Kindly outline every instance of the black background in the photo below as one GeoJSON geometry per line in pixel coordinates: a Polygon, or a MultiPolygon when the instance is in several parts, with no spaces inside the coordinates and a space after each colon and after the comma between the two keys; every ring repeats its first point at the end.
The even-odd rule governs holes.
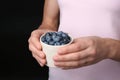
{"type": "Polygon", "coordinates": [[[5,1],[0,1],[0,80],[11,80],[9,79],[16,80],[37,80],[47,80],[48,76],[48,69],[46,66],[42,68],[39,65],[36,61],[32,56],[30,51],[28,49],[28,39],[32,31],[37,28],[41,23],[43,10],[44,0],[7,0],[3,0],[5,1]]]}

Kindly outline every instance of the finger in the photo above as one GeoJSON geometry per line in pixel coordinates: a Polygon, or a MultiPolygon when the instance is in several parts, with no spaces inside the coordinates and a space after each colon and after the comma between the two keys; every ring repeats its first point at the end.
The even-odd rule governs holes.
{"type": "Polygon", "coordinates": [[[83,50],[87,48],[86,45],[79,41],[78,40],[77,38],[76,40],[73,40],[75,41],[71,44],[61,48],[58,50],[58,54],[64,54],[68,53],[77,52],[83,50]],[[79,43],[78,44],[78,42],[79,42],[79,43]]]}
{"type": "Polygon", "coordinates": [[[66,55],[59,55],[59,54],[54,56],[54,58],[53,56],[54,61],[60,62],[63,61],[61,62],[66,61],[76,61],[81,60],[89,56],[88,50],[90,49],[85,49],[87,50],[83,50],[78,52],[65,54],[66,55]]]}
{"type": "Polygon", "coordinates": [[[88,59],[90,58],[87,58],[83,59],[79,61],[75,61],[63,62],[57,62],[53,63],[56,64],[54,65],[63,69],[72,69],[81,67],[91,65],[92,64],[90,60],[88,59]]]}
{"type": "Polygon", "coordinates": [[[38,39],[34,37],[31,37],[29,40],[29,44],[33,44],[32,45],[39,50],[41,50],[41,47],[42,49],[40,42],[38,37],[38,39]]]}
{"type": "Polygon", "coordinates": [[[54,62],[54,65],[58,67],[65,68],[65,67],[70,68],[72,68],[79,67],[79,63],[75,61],[71,61],[69,62],[54,62]]]}
{"type": "Polygon", "coordinates": [[[46,63],[46,59],[38,58],[40,57],[36,55],[35,56],[33,52],[33,56],[41,66],[42,68],[46,63]]]}
{"type": "Polygon", "coordinates": [[[44,53],[42,51],[38,50],[31,44],[29,46],[30,51],[41,58],[45,58],[46,57],[44,53]]]}
{"type": "MultiPolygon", "coordinates": [[[[65,69],[71,69],[83,67],[92,65],[97,63],[99,61],[94,60],[94,58],[88,57],[85,58],[81,60],[80,61],[78,64],[78,66],[75,65],[71,66],[64,66],[63,68],[63,66],[60,68],[65,69]]],[[[63,64],[65,64],[64,62],[63,64]]]]}
{"type": "MultiPolygon", "coordinates": [[[[43,65],[40,60],[39,60],[34,56],[33,56],[40,66],[42,67],[43,65]]],[[[33,54],[34,54],[34,53],[33,52],[33,54]]]]}
{"type": "Polygon", "coordinates": [[[40,37],[42,34],[42,32],[38,30],[36,30],[32,32],[30,37],[28,41],[29,43],[30,45],[30,43],[34,45],[36,48],[40,50],[41,48],[40,41],[40,37]]]}
{"type": "Polygon", "coordinates": [[[38,30],[34,30],[31,34],[31,36],[37,37],[37,38],[41,36],[44,32],[45,31],[40,30],[36,29],[38,30]]]}

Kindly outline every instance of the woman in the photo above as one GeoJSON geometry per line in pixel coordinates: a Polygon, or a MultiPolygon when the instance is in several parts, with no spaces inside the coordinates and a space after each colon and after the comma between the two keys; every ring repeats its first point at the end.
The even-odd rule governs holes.
{"type": "Polygon", "coordinates": [[[54,64],[58,67],[56,68],[49,68],[49,80],[119,80],[120,78],[119,73],[120,75],[120,22],[120,1],[118,0],[66,0],[45,0],[44,13],[43,19],[42,23],[38,29],[33,31],[29,39],[29,48],[31,51],[33,56],[38,62],[41,66],[45,66],[46,62],[45,54],[42,52],[40,42],[39,43],[39,38],[44,32],[51,31],[58,31],[58,30],[66,32],[70,34],[74,37],[74,42],[70,45],[66,47],[62,48],[59,49],[57,55],[53,56],[54,64]],[[59,20],[59,16],[60,18],[60,23],[58,27],[59,20]]]}

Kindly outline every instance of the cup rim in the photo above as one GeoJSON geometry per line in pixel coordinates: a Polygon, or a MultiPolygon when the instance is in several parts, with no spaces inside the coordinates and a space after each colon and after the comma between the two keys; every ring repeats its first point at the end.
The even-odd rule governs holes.
{"type": "MultiPolygon", "coordinates": [[[[40,43],[46,45],[46,46],[55,47],[61,47],[66,46],[72,43],[73,41],[73,39],[69,33],[68,36],[70,37],[71,41],[69,43],[62,45],[49,45],[43,42],[42,42],[41,38],[47,33],[49,33],[47,32],[45,33],[43,33],[40,37],[40,43]]],[[[48,31],[51,32],[56,32],[54,31],[48,31]]]]}

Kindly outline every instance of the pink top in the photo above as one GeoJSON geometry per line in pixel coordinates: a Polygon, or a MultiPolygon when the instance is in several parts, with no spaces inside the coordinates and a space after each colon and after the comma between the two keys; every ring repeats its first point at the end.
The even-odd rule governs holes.
{"type": "MultiPolygon", "coordinates": [[[[59,5],[60,9],[60,26],[59,30],[61,30],[71,34],[75,38],[83,36],[96,36],[112,38],[116,39],[120,39],[120,0],[58,0],[59,5]]],[[[49,68],[49,80],[120,80],[120,62],[117,62],[112,60],[106,59],[96,64],[89,66],[76,69],[64,70],[57,68],[49,68]]]]}

